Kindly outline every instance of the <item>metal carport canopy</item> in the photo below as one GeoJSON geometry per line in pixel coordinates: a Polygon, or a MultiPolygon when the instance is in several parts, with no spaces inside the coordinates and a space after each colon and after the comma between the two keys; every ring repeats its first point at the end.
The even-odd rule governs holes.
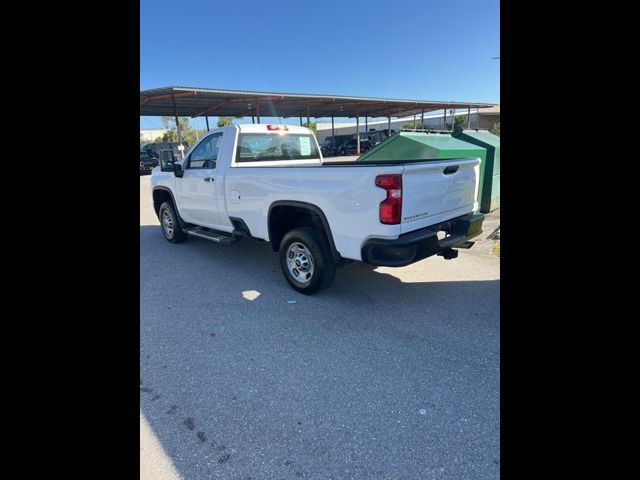
{"type": "Polygon", "coordinates": [[[328,95],[279,93],[184,87],[175,86],[140,91],[140,116],[188,116],[192,118],[206,116],[221,116],[244,117],[248,116],[269,117],[312,117],[316,118],[331,117],[400,117],[414,115],[436,110],[451,109],[488,108],[495,105],[490,103],[470,102],[411,100],[328,95]]]}

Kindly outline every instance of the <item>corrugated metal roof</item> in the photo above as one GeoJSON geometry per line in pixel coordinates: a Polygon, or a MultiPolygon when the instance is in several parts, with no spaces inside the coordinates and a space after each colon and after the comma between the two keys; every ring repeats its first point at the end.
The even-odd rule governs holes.
{"type": "Polygon", "coordinates": [[[483,109],[480,113],[482,115],[500,115],[500,105],[497,105],[487,109],[483,109]]]}
{"type": "Polygon", "coordinates": [[[140,116],[149,116],[174,115],[174,108],[179,116],[199,117],[204,116],[248,116],[257,115],[258,111],[261,117],[345,117],[365,116],[370,117],[390,116],[394,117],[405,116],[443,109],[485,108],[495,106],[491,103],[393,99],[317,94],[283,93],[185,87],[174,86],[140,91],[140,116]]]}

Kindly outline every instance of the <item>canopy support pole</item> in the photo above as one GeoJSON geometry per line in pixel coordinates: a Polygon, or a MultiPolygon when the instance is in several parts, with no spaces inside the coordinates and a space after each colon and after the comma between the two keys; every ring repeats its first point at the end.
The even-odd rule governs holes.
{"type": "MultiPolygon", "coordinates": [[[[172,100],[173,104],[174,114],[179,145],[182,145],[181,130],[180,132],[179,119],[177,113],[177,111],[175,101],[175,97],[172,93],[172,100]]],[[[184,159],[184,149],[180,149],[182,159],[184,159]]]]}
{"type": "Polygon", "coordinates": [[[421,129],[422,129],[426,128],[424,126],[424,109],[422,109],[421,112],[421,129]]]}
{"type": "Polygon", "coordinates": [[[205,116],[206,125],[207,131],[210,131],[208,116],[205,116]]]}
{"type": "Polygon", "coordinates": [[[470,114],[471,116],[471,109],[469,105],[468,110],[467,127],[469,130],[471,127],[471,119],[470,114]]]}
{"type": "Polygon", "coordinates": [[[359,157],[360,154],[360,139],[359,120],[359,112],[360,111],[356,110],[356,132],[357,144],[357,148],[356,152],[359,157]]]}
{"type": "Polygon", "coordinates": [[[444,124],[443,126],[443,130],[447,130],[446,123],[446,114],[447,112],[445,107],[444,111],[443,124],[444,124]]]}
{"type": "Polygon", "coordinates": [[[414,114],[413,117],[413,128],[415,131],[416,127],[416,114],[414,114]]]}
{"type": "Polygon", "coordinates": [[[336,142],[334,124],[334,116],[331,117],[332,132],[333,146],[334,153],[335,155],[336,142]]]}
{"type": "Polygon", "coordinates": [[[388,121],[388,137],[391,137],[391,118],[390,114],[387,115],[388,121]]]}
{"type": "Polygon", "coordinates": [[[260,113],[259,104],[257,100],[257,98],[255,102],[256,107],[256,111],[257,123],[260,124],[260,113]]]}

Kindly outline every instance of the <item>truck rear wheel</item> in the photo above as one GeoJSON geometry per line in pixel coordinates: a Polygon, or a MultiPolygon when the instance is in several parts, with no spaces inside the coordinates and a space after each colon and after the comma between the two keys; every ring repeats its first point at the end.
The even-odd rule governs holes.
{"type": "Polygon", "coordinates": [[[179,220],[172,203],[167,201],[161,204],[159,211],[159,218],[163,234],[166,239],[167,240],[172,243],[179,243],[184,241],[187,236],[181,228],[179,220]]]}
{"type": "Polygon", "coordinates": [[[284,276],[293,289],[303,294],[310,295],[327,288],[333,283],[336,273],[336,266],[333,262],[327,241],[316,228],[309,227],[302,227],[291,230],[283,237],[280,247],[280,262],[284,276]]]}

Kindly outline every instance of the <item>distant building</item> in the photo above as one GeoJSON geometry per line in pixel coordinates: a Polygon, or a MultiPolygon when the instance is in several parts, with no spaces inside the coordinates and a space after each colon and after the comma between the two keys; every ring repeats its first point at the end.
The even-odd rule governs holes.
{"type": "Polygon", "coordinates": [[[480,109],[478,117],[478,126],[473,126],[473,114],[472,117],[472,128],[486,129],[490,130],[494,123],[500,123],[500,105],[495,106],[490,108],[480,109]]]}
{"type": "MultiPolygon", "coordinates": [[[[490,108],[480,109],[479,113],[473,109],[471,111],[471,128],[490,129],[494,123],[500,122],[500,106],[498,105],[490,108]]],[[[416,115],[416,128],[437,129],[444,129],[444,114],[432,115],[425,114],[423,128],[420,124],[421,119],[420,115],[416,115]]],[[[335,123],[335,135],[346,135],[350,134],[355,135],[356,131],[356,122],[350,122],[346,123],[335,123]]],[[[331,123],[329,122],[317,123],[317,139],[320,144],[328,137],[332,136],[331,123]]],[[[413,123],[414,116],[391,119],[391,126],[392,130],[399,131],[407,123],[413,123]]],[[[384,120],[368,121],[366,127],[370,131],[380,131],[388,128],[388,122],[385,118],[384,120]]],[[[361,135],[366,132],[364,119],[360,119],[360,131],[361,135]]],[[[455,112],[454,116],[467,116],[467,110],[455,112]]],[[[447,110],[447,122],[450,126],[453,118],[447,110]]],[[[466,121],[464,125],[466,129],[466,121]]]]}
{"type": "Polygon", "coordinates": [[[140,140],[143,142],[152,142],[158,138],[163,136],[168,130],[163,128],[151,128],[149,129],[140,129],[140,140]]]}

